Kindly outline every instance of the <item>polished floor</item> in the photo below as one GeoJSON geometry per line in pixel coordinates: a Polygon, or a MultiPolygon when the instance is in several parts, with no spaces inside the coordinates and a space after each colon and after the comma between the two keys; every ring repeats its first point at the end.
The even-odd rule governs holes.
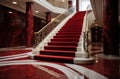
{"type": "Polygon", "coordinates": [[[22,48],[17,48],[1,49],[0,52],[0,79],[120,79],[120,57],[106,56],[102,54],[102,48],[101,50],[102,45],[100,44],[93,44],[89,47],[90,53],[91,55],[95,57],[95,61],[94,64],[87,65],[75,64],[63,63],[51,62],[47,62],[43,61],[33,60],[29,58],[28,54],[32,53],[32,48],[28,48],[20,47],[22,48]]]}

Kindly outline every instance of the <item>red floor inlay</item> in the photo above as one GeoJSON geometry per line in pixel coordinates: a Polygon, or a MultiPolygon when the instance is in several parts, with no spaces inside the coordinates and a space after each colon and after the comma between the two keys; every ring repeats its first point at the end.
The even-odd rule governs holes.
{"type": "Polygon", "coordinates": [[[65,75],[61,72],[54,68],[48,67],[46,66],[42,66],[45,68],[49,70],[47,71],[51,71],[51,73],[55,74],[53,75],[52,75],[49,73],[45,71],[39,69],[31,65],[15,65],[17,66],[13,65],[15,66],[8,66],[0,67],[0,79],[69,79],[65,76],[67,75],[65,75]]]}
{"type": "Polygon", "coordinates": [[[6,56],[18,54],[21,54],[33,51],[31,50],[11,50],[9,51],[0,51],[0,56],[6,56]]]}

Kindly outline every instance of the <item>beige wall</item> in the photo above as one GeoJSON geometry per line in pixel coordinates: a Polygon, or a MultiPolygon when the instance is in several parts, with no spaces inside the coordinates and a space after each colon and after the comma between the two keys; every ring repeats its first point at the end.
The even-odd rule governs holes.
{"type": "Polygon", "coordinates": [[[91,2],[94,14],[95,14],[96,19],[96,23],[101,26],[103,26],[103,0],[91,0],[91,2]]]}

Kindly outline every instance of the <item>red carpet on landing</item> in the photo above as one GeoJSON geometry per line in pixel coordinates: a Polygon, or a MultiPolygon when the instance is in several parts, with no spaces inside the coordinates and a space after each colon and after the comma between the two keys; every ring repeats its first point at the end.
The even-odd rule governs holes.
{"type": "Polygon", "coordinates": [[[52,41],[48,43],[48,46],[46,46],[45,45],[44,50],[41,50],[39,55],[35,55],[34,58],[34,59],[46,61],[60,62],[69,63],[73,63],[73,59],[75,56],[76,49],[78,44],[82,29],[83,20],[85,13],[86,12],[77,12],[73,17],[69,19],[67,23],[63,26],[53,39],[50,40],[52,41]]]}

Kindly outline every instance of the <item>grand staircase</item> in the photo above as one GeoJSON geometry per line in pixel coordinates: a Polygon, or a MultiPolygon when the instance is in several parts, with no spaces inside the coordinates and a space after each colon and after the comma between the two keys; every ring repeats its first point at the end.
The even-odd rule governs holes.
{"type": "Polygon", "coordinates": [[[51,42],[48,42],[48,45],[44,47],[44,50],[40,50],[39,52],[41,53],[36,55],[35,54],[34,59],[44,61],[60,62],[69,63],[74,63],[75,53],[77,50],[77,48],[80,37],[82,29],[83,20],[85,13],[86,12],[77,12],[73,17],[69,19],[67,23],[63,26],[53,38],[52,40],[51,38],[51,42]]]}

